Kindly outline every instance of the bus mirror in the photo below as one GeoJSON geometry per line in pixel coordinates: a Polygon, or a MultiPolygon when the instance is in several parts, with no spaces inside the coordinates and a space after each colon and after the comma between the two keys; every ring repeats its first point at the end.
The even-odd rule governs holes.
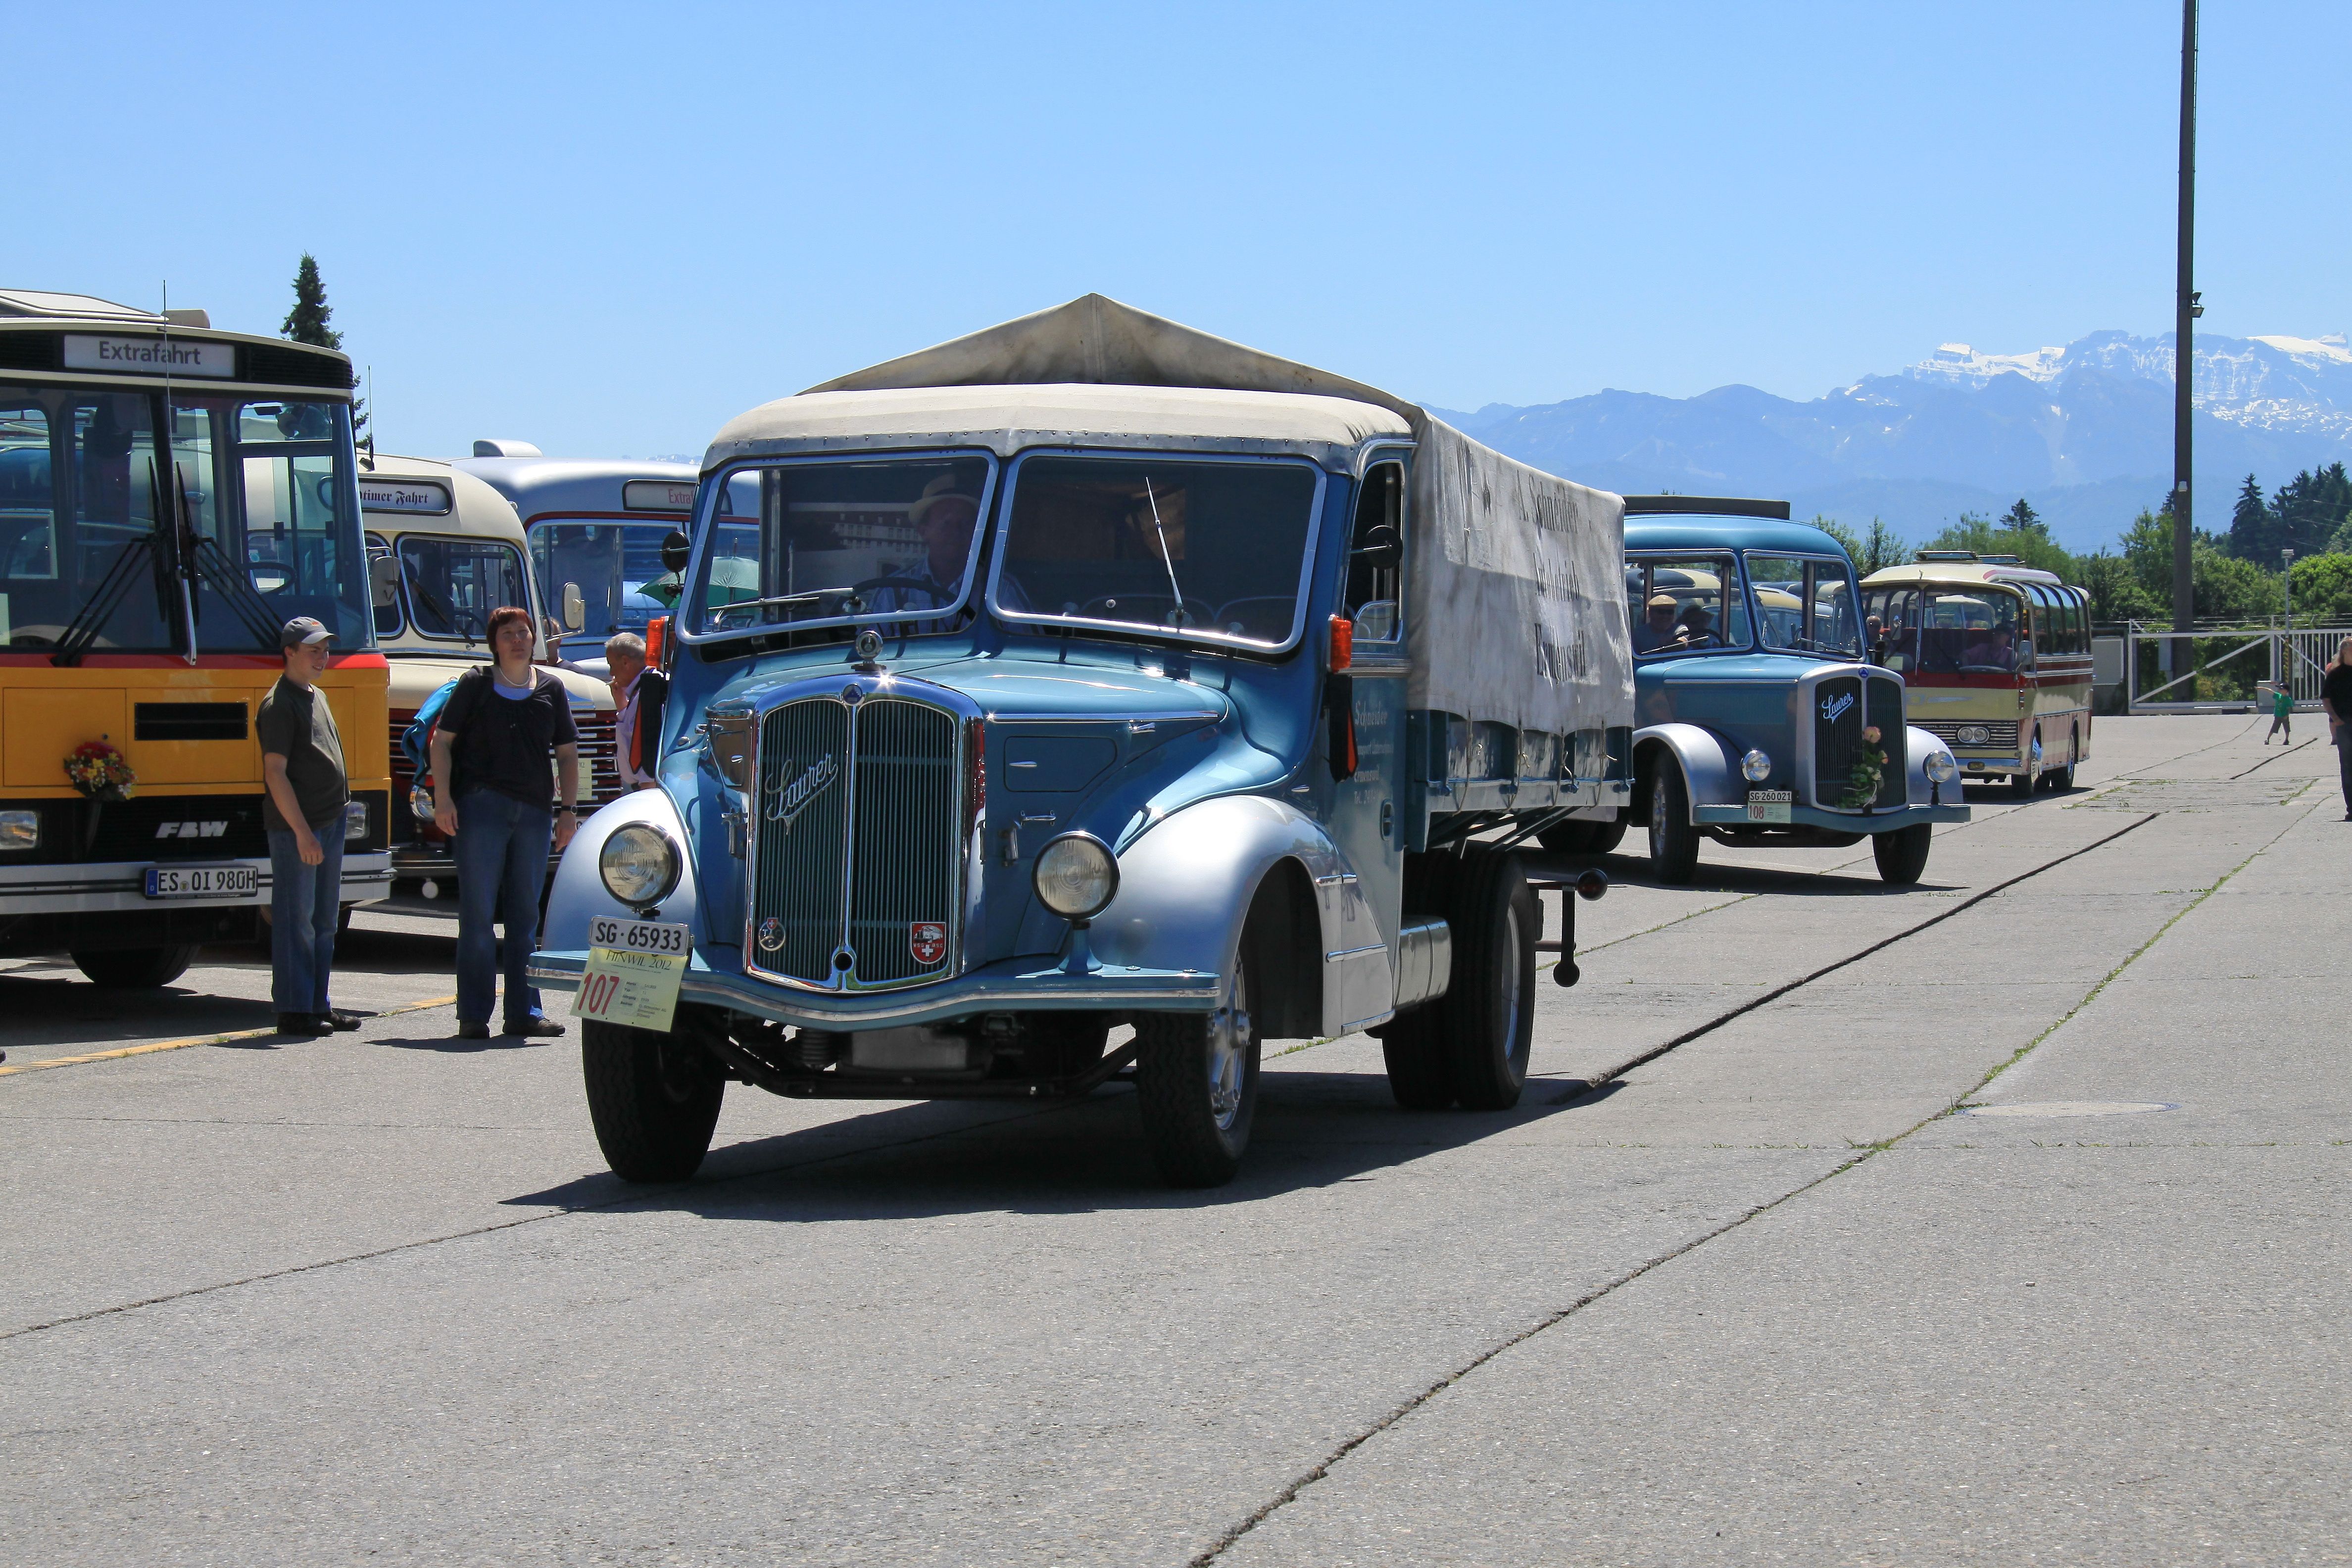
{"type": "Polygon", "coordinates": [[[1351,558],[1375,570],[1385,571],[1394,570],[1402,561],[1402,544],[1397,530],[1389,524],[1380,524],[1366,530],[1362,536],[1362,543],[1351,552],[1351,558]]]}
{"type": "Polygon", "coordinates": [[[561,594],[562,625],[566,631],[576,632],[583,628],[585,618],[584,600],[577,583],[566,582],[562,586],[561,594]]]}
{"type": "Polygon", "coordinates": [[[380,610],[397,607],[400,570],[397,561],[390,555],[380,555],[369,558],[368,570],[373,606],[380,610]]]}
{"type": "Polygon", "coordinates": [[[673,530],[665,537],[660,549],[660,559],[667,571],[682,574],[688,564],[690,550],[690,538],[682,531],[673,530]]]}

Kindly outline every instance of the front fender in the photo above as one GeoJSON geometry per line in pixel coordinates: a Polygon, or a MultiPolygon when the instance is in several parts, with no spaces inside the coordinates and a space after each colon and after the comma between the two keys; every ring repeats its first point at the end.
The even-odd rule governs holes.
{"type": "MultiPolygon", "coordinates": [[[[1255,890],[1270,871],[1283,859],[1296,859],[1318,887],[1335,882],[1342,868],[1337,849],[1317,823],[1280,800],[1253,795],[1213,798],[1163,818],[1119,855],[1119,890],[1091,928],[1092,949],[1103,962],[1156,969],[1223,974],[1236,951],[1255,890]]],[[[1331,947],[1332,900],[1317,899],[1323,948],[1331,947]]]]}
{"type": "Polygon", "coordinates": [[[1937,790],[1927,775],[1926,763],[1937,752],[1949,753],[1948,744],[1934,733],[1916,726],[1906,725],[1906,803],[1913,806],[1929,805],[1931,799],[1943,805],[1963,805],[1963,792],[1960,779],[1957,774],[1952,782],[1937,790]]]}
{"type": "Polygon", "coordinates": [[[1687,722],[1669,722],[1638,730],[1633,737],[1636,759],[1653,745],[1662,746],[1674,755],[1682,769],[1692,806],[1745,805],[1746,788],[1740,771],[1740,756],[1730,742],[1713,731],[1687,722]]]}
{"type": "Polygon", "coordinates": [[[646,823],[667,832],[677,847],[682,863],[678,885],[659,905],[656,919],[688,924],[697,943],[708,942],[711,935],[698,924],[698,884],[689,840],[674,801],[663,789],[635,790],[597,810],[579,829],[559,863],[541,927],[541,947],[560,952],[586,950],[590,920],[601,914],[637,920],[637,912],[614,898],[604,886],[597,866],[603,844],[615,829],[631,823],[646,823]]]}

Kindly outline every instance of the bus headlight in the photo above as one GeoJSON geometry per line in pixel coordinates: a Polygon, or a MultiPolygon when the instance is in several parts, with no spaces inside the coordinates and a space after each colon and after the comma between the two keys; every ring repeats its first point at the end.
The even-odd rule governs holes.
{"type": "Polygon", "coordinates": [[[344,838],[347,843],[364,840],[368,833],[368,809],[364,801],[353,800],[346,804],[344,838]]]}
{"type": "Polygon", "coordinates": [[[1033,866],[1033,886],[1041,902],[1056,916],[1074,921],[1088,921],[1113,900],[1118,886],[1118,871],[1115,858],[1102,841],[1086,833],[1066,833],[1049,841],[1040,851],[1033,866]]]}
{"type": "Polygon", "coordinates": [[[0,851],[21,851],[37,848],[39,844],[40,814],[36,810],[0,810],[0,851]]]}
{"type": "Polygon", "coordinates": [[[1769,778],[1771,773],[1772,763],[1769,754],[1759,749],[1752,749],[1747,752],[1742,761],[1742,772],[1746,778],[1752,783],[1761,784],[1769,778]]]}
{"type": "Polygon", "coordinates": [[[657,903],[676,887],[682,867],[680,853],[666,832],[646,824],[627,824],[616,829],[605,840],[599,854],[599,873],[608,891],[619,901],[635,908],[657,903]]]}
{"type": "Polygon", "coordinates": [[[1928,755],[1924,763],[1924,772],[1932,782],[1939,784],[1951,783],[1959,773],[1958,764],[1948,750],[1938,749],[1928,755]]]}

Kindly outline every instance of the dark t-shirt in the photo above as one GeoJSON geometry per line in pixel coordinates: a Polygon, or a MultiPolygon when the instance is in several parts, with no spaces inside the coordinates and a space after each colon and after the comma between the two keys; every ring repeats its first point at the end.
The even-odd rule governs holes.
{"type": "Polygon", "coordinates": [[[462,675],[439,717],[438,729],[452,735],[452,794],[458,798],[485,788],[545,811],[552,807],[554,781],[551,760],[554,747],[578,742],[567,689],[552,673],[537,669],[530,695],[519,699],[501,696],[493,688],[494,665],[487,665],[462,675]]]}
{"type": "Polygon", "coordinates": [[[2352,723],[2352,666],[2332,665],[2327,669],[2324,679],[2322,696],[2337,720],[2347,723],[2352,723]]]}
{"type": "MultiPolygon", "coordinates": [[[[260,701],[255,728],[263,753],[285,756],[289,781],[307,824],[316,830],[340,817],[349,795],[344,761],[330,703],[314,687],[306,689],[282,677],[260,701]]],[[[265,828],[283,832],[291,832],[274,798],[264,790],[265,828]]]]}

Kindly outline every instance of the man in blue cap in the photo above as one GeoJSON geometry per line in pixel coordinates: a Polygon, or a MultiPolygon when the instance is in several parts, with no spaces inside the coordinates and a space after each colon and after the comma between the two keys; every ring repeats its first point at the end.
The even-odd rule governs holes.
{"type": "Polygon", "coordinates": [[[280,1034],[308,1036],[358,1028],[361,1017],[329,1005],[329,982],[338,923],[348,784],[339,735],[329,703],[314,684],[329,665],[331,634],[316,618],[301,616],[286,621],[280,635],[285,672],[261,701],[255,723],[266,775],[264,815],[272,868],[272,998],[280,1034]]]}

